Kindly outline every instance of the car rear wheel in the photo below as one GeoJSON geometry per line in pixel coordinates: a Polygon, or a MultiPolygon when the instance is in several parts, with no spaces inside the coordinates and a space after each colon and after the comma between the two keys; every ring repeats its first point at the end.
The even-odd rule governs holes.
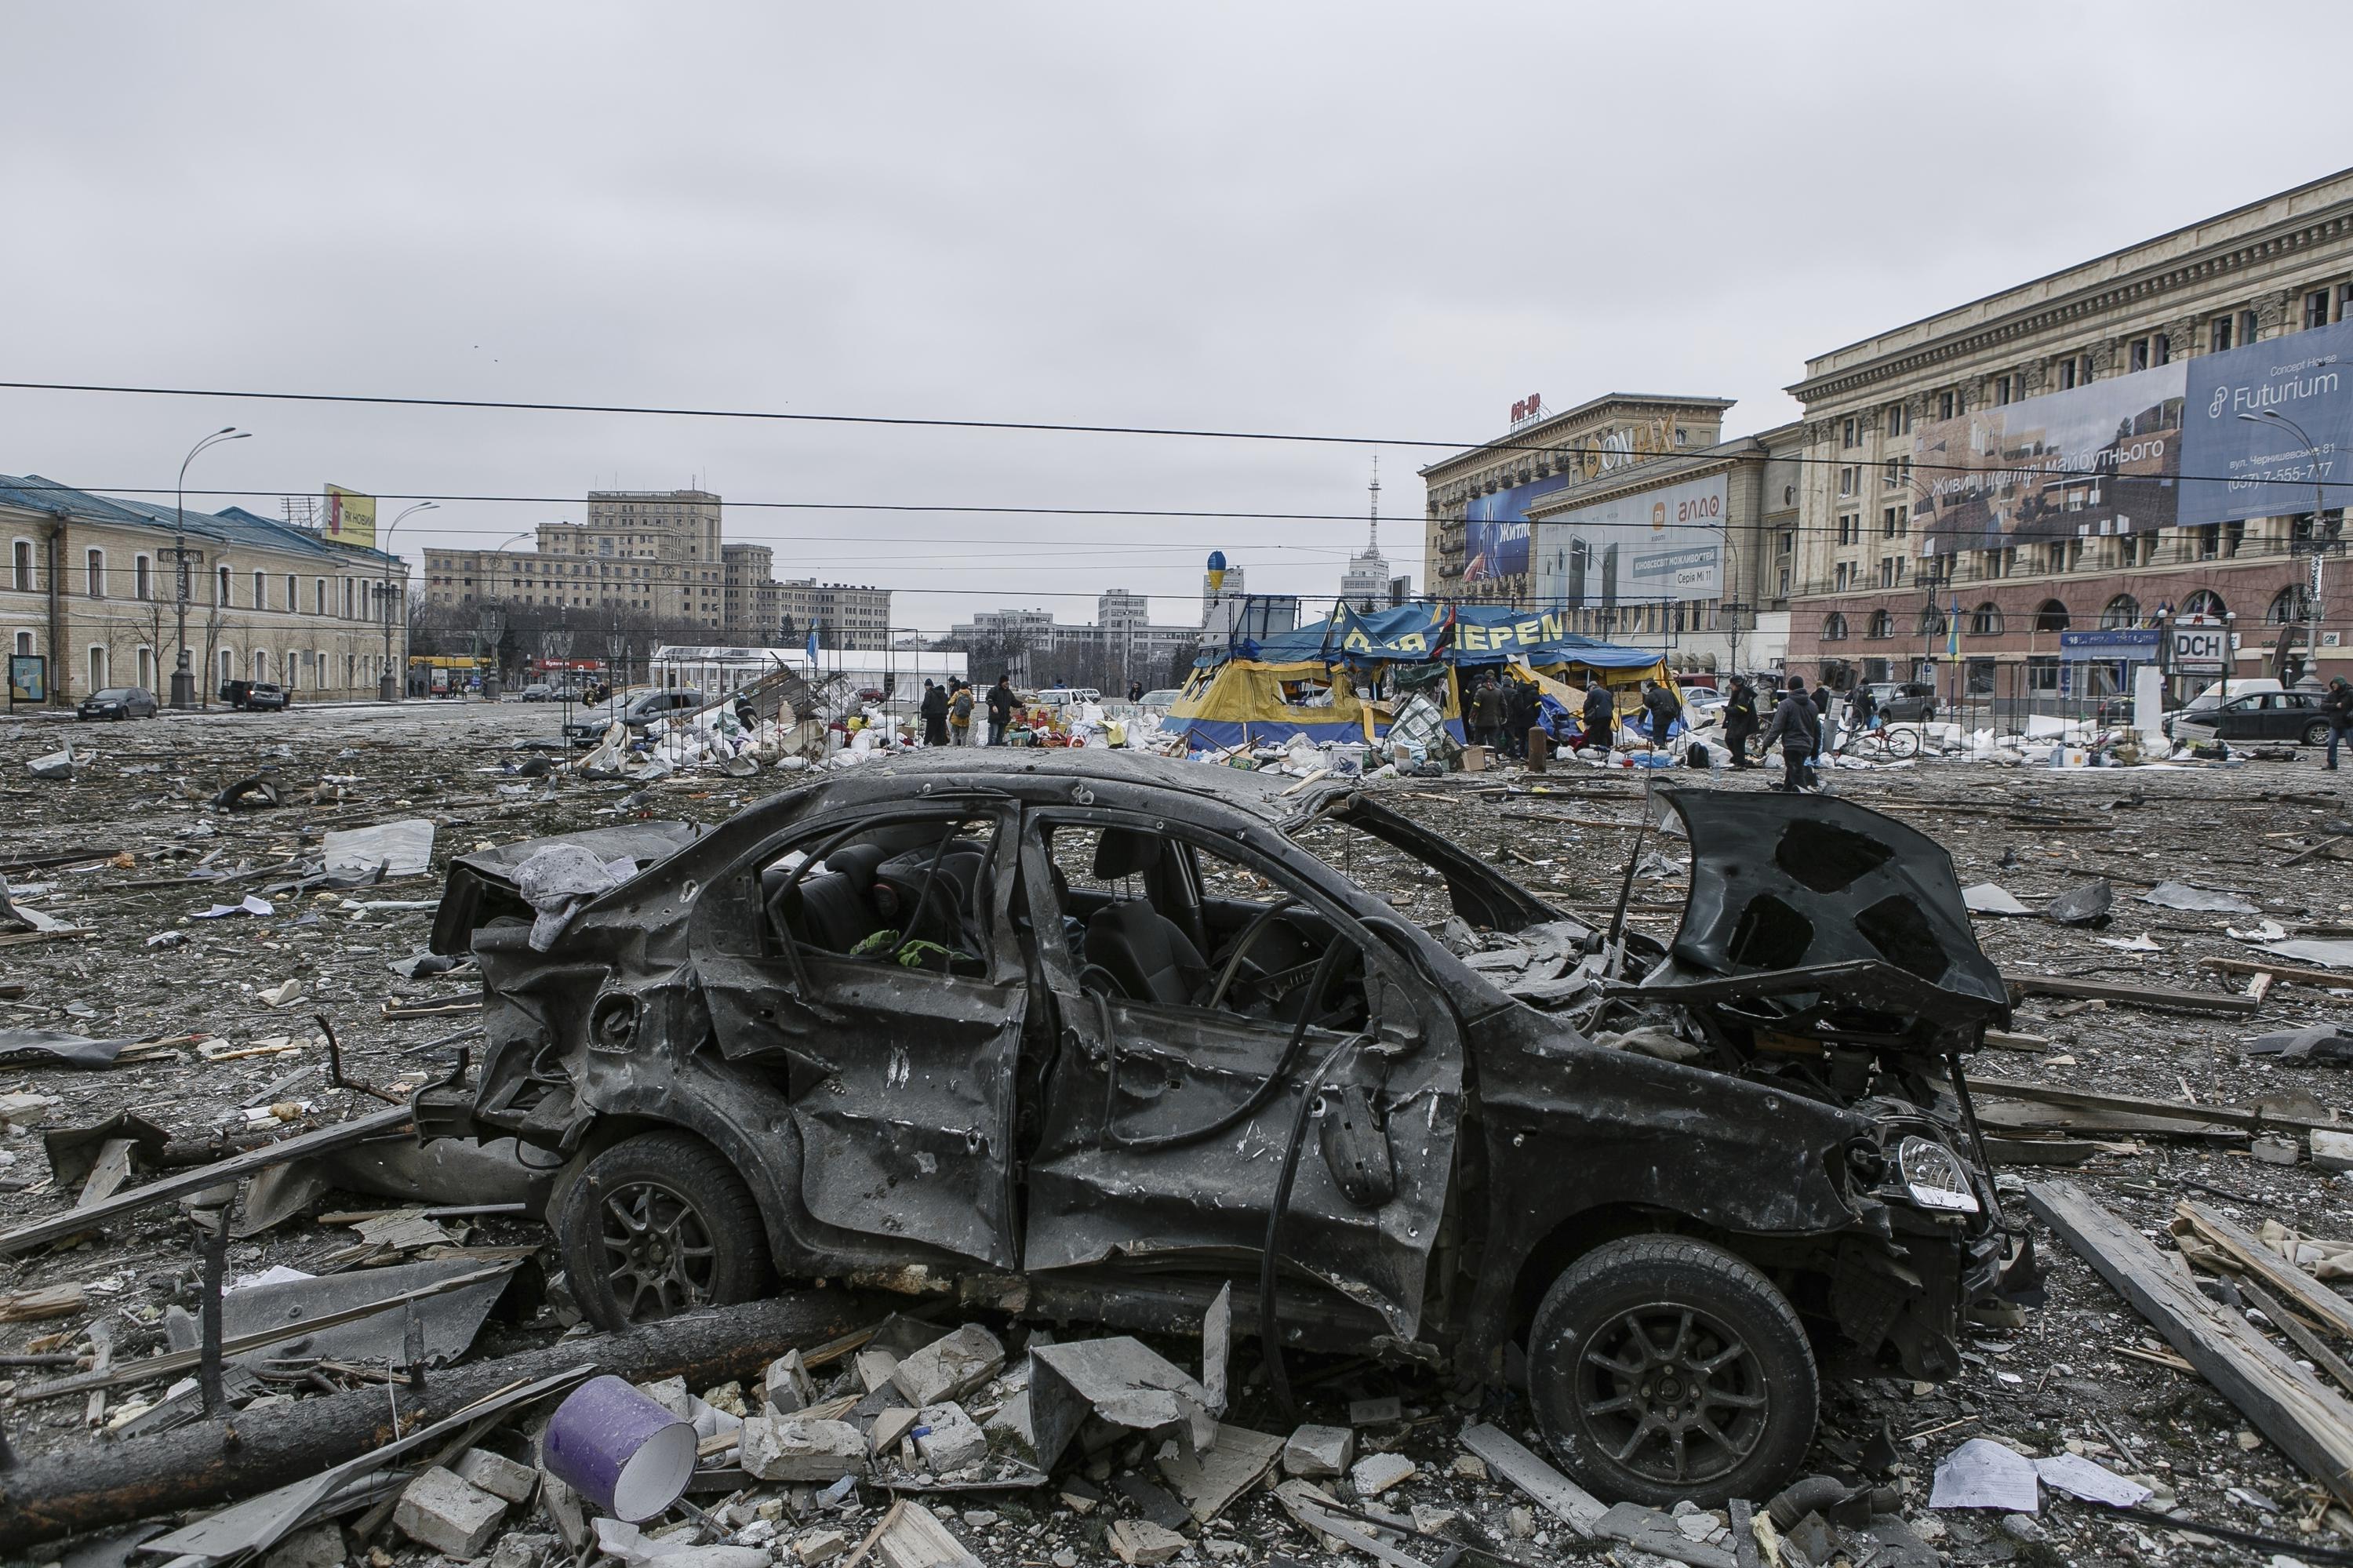
{"type": "Polygon", "coordinates": [[[2326,721],[2316,721],[2306,726],[2303,733],[2302,743],[2307,747],[2325,747],[2328,742],[2330,726],[2326,721]]]}
{"type": "Polygon", "coordinates": [[[1568,1473],[1603,1497],[1665,1506],[1684,1499],[1715,1507],[1734,1497],[1770,1497],[1800,1465],[1816,1425],[1819,1397],[1818,1370],[1799,1319],[1786,1298],[1752,1266],[1716,1246],[1683,1237],[1646,1234],[1609,1243],[1580,1258],[1556,1281],[1539,1306],[1528,1340],[1529,1390],[1539,1427],[1568,1473]]]}
{"type": "Polygon", "coordinates": [[[600,1329],[615,1330],[667,1318],[702,1306],[736,1304],[759,1298],[772,1279],[765,1237],[756,1202],[742,1177],[711,1145],[687,1133],[665,1130],[629,1138],[591,1158],[562,1193],[555,1219],[568,1281],[583,1314],[600,1329]]]}

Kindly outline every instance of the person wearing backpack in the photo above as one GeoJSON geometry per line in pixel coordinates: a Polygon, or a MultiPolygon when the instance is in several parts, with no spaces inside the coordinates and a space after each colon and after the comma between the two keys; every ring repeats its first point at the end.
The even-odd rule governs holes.
{"type": "Polygon", "coordinates": [[[1782,747],[1785,769],[1784,781],[1770,788],[1781,792],[1799,793],[1805,786],[1809,764],[1820,740],[1820,720],[1802,684],[1795,684],[1783,694],[1760,745],[1768,750],[1778,738],[1782,747]]]}
{"type": "Polygon", "coordinates": [[[952,681],[953,694],[949,705],[949,721],[952,745],[966,747],[972,744],[971,731],[974,700],[970,683],[960,681],[952,681]]]}

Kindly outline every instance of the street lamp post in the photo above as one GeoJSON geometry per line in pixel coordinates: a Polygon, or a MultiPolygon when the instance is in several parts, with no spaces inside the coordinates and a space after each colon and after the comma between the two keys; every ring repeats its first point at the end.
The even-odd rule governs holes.
{"type": "MultiPolygon", "coordinates": [[[[503,629],[504,616],[495,606],[501,601],[493,600],[480,608],[480,621],[483,642],[491,659],[490,666],[482,680],[482,694],[485,701],[497,702],[501,694],[501,672],[498,661],[495,644],[503,629]]],[[[525,529],[509,536],[493,548],[492,555],[499,555],[513,542],[534,535],[534,529],[525,529]]],[[[490,579],[485,577],[485,587],[490,587],[490,579]]]]}
{"type": "Polygon", "coordinates": [[[2297,684],[2317,686],[2326,540],[2321,530],[2325,496],[2319,464],[2320,450],[2300,425],[2275,410],[2267,409],[2257,412],[2242,412],[2235,417],[2250,422],[2275,424],[2292,432],[2305,446],[2312,465],[2315,498],[2310,543],[2311,560],[2308,572],[2306,617],[2308,622],[2306,652],[2304,676],[2297,684]]]}
{"type": "Polygon", "coordinates": [[[250,434],[228,426],[202,439],[189,450],[181,466],[175,486],[175,528],[174,556],[176,581],[176,659],[170,689],[170,705],[176,710],[187,711],[195,706],[195,680],[191,667],[186,632],[191,581],[186,556],[185,524],[185,478],[195,457],[213,445],[238,439],[248,439],[250,434]]]}
{"type": "MultiPolygon", "coordinates": [[[[394,610],[392,567],[396,557],[388,548],[391,535],[407,516],[418,511],[438,509],[436,503],[427,501],[414,503],[396,515],[377,546],[385,556],[381,611],[384,626],[384,660],[379,683],[379,701],[389,703],[400,701],[405,692],[405,679],[396,677],[392,663],[392,629],[394,610]]],[[[405,585],[406,575],[404,566],[403,579],[405,585]]]]}

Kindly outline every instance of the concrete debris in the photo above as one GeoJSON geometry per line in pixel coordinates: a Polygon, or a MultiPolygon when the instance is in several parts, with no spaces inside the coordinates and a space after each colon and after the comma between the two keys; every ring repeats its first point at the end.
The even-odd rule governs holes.
{"type": "Polygon", "coordinates": [[[445,1555],[460,1561],[480,1556],[505,1514],[505,1501],[470,1484],[448,1469],[436,1466],[423,1471],[403,1489],[393,1517],[394,1525],[411,1539],[445,1555]]]}
{"type": "Polygon", "coordinates": [[[889,1378],[918,1408],[957,1400],[997,1375],[1004,1365],[1005,1351],[1001,1342],[987,1330],[976,1325],[967,1325],[899,1361],[889,1378]]]}
{"type": "Polygon", "coordinates": [[[1281,1459],[1285,1474],[1307,1479],[1335,1478],[1345,1474],[1355,1457],[1355,1433],[1350,1427],[1310,1425],[1298,1427],[1285,1443],[1281,1459]]]}
{"type": "Polygon", "coordinates": [[[914,1441],[926,1464],[935,1475],[948,1477],[979,1462],[987,1454],[987,1439],[980,1428],[957,1404],[926,1405],[918,1412],[918,1423],[913,1433],[914,1441]]]}
{"type": "Polygon", "coordinates": [[[1350,1482],[1360,1498],[1375,1498],[1410,1479],[1419,1473],[1416,1463],[1409,1457],[1398,1452],[1377,1453],[1358,1461],[1350,1468],[1350,1482]]]}
{"type": "Polygon", "coordinates": [[[457,1457],[449,1467],[453,1473],[475,1487],[515,1504],[528,1501],[538,1481],[536,1469],[484,1448],[470,1448],[457,1457]]]}
{"type": "Polygon", "coordinates": [[[740,1433],[740,1463],[745,1473],[764,1480],[828,1483],[863,1472],[869,1453],[865,1434],[846,1422],[792,1416],[774,1416],[745,1419],[740,1433]]]}

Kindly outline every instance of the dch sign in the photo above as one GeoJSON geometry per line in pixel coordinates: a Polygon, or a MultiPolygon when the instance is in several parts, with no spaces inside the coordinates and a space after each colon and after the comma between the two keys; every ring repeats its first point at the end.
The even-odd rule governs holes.
{"type": "Polygon", "coordinates": [[[2222,673],[2229,653],[2231,633],[2226,625],[2175,625],[2171,628],[2170,667],[2176,673],[2215,674],[2222,673]]]}

